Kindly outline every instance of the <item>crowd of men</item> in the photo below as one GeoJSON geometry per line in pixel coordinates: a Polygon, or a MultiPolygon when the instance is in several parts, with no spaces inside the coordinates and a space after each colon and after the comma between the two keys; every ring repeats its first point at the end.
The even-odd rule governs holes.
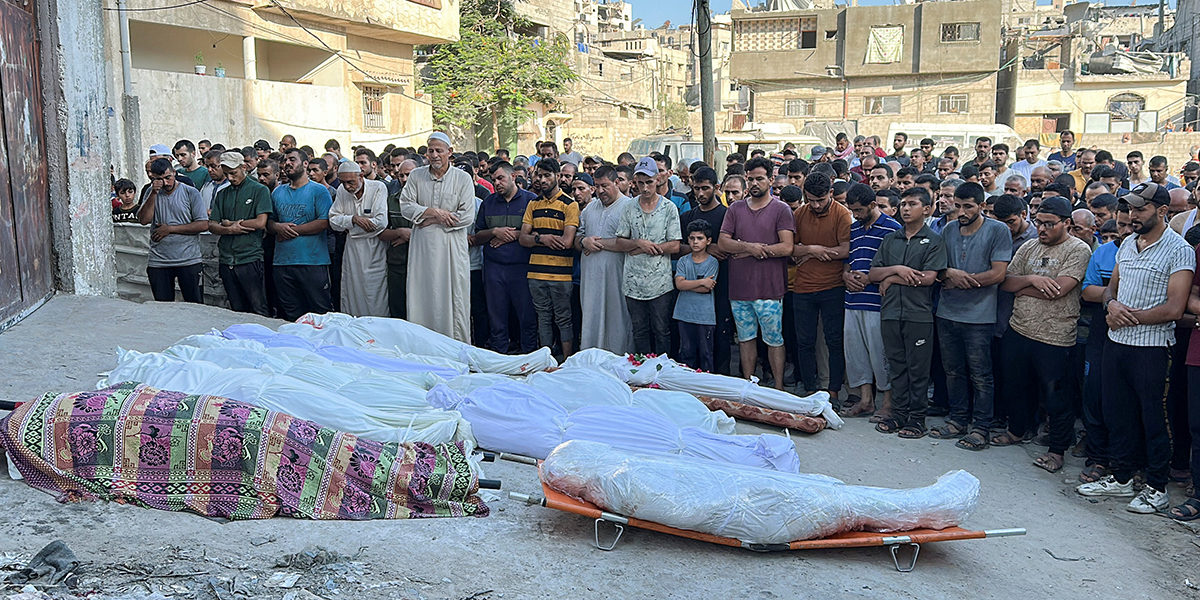
{"type": "Polygon", "coordinates": [[[1196,276],[1200,164],[1189,162],[1172,175],[1165,157],[1129,152],[1122,163],[1106,150],[1077,149],[1068,130],[1045,160],[1037,139],[1015,149],[981,136],[970,158],[926,138],[911,149],[906,134],[895,135],[890,153],[877,137],[839,135],[834,147],[814,147],[802,158],[794,147],[726,156],[721,172],[700,161],[622,154],[613,162],[544,141],[532,157],[455,151],[447,135],[435,132],[421,148],[355,149],[345,157],[336,139],[326,142],[322,156],[286,135],[274,149],[264,139],[240,150],[204,141],[152,147],[142,190],[126,179],[114,182],[113,219],[152,225],[147,274],[156,300],[202,301],[199,233],[218,234],[220,275],[232,309],[293,320],[310,311],[404,318],[455,339],[508,354],[548,346],[564,358],[579,349],[600,348],[616,353],[667,354],[699,370],[738,375],[801,394],[826,391],[847,417],[870,418],[879,433],[954,440],[965,451],[1036,442],[1049,447],[1033,464],[1052,473],[1062,470],[1067,452],[1087,460],[1077,490],[1081,495],[1131,497],[1128,510],[1190,520],[1200,516],[1200,335],[1200,277],[1196,276]],[[1173,481],[1187,485],[1187,499],[1171,508],[1166,486],[1173,481]]]}

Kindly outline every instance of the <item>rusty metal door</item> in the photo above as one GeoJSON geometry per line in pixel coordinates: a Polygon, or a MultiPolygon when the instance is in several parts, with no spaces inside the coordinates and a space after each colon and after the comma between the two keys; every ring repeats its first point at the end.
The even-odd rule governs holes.
{"type": "Polygon", "coordinates": [[[0,330],[52,292],[49,210],[41,89],[39,73],[37,37],[31,2],[28,10],[8,0],[0,0],[0,138],[0,330]]]}

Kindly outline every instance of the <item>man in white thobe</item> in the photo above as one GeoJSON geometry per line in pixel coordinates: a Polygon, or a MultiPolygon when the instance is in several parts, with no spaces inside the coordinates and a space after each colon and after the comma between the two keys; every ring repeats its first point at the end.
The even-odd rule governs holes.
{"type": "Polygon", "coordinates": [[[338,178],[342,185],[337,189],[329,215],[329,223],[333,230],[348,232],[343,258],[340,296],[342,312],[355,316],[389,316],[386,251],[389,244],[379,238],[380,233],[386,229],[388,216],[386,183],[365,179],[357,163],[347,162],[339,165],[338,178]]]}
{"type": "Polygon", "coordinates": [[[400,196],[400,214],[415,224],[410,240],[407,288],[409,292],[407,306],[408,320],[467,344],[471,342],[470,327],[470,265],[468,235],[475,221],[476,203],[474,182],[464,171],[450,167],[452,147],[447,134],[436,132],[429,137],[426,157],[430,165],[413,169],[400,196]]]}
{"type": "Polygon", "coordinates": [[[632,201],[621,194],[616,182],[617,172],[613,168],[605,166],[597,169],[593,178],[600,202],[589,202],[580,213],[580,224],[577,235],[577,248],[583,252],[580,265],[580,295],[582,314],[580,349],[601,348],[620,356],[632,351],[631,323],[625,298],[621,287],[625,254],[604,249],[599,240],[614,238],[626,203],[632,201]]]}

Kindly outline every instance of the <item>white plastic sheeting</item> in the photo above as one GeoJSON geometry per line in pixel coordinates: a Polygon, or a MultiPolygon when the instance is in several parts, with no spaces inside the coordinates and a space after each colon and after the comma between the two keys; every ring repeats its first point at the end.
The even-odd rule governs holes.
{"type": "Polygon", "coordinates": [[[259,324],[237,324],[215,334],[227,339],[252,340],[260,343],[269,348],[298,348],[311,351],[332,361],[357,364],[383,371],[399,373],[432,373],[444,379],[449,379],[468,372],[467,365],[453,361],[448,361],[415,355],[395,353],[381,354],[334,344],[329,344],[316,340],[307,340],[299,336],[277,333],[259,324]]]}
{"type": "Polygon", "coordinates": [[[619,514],[678,528],[737,539],[748,544],[785,544],[791,541],[817,539],[848,531],[906,531],[919,528],[941,529],[962,524],[973,513],[978,501],[979,480],[963,470],[948,472],[929,487],[903,490],[848,485],[836,479],[820,475],[784,473],[664,455],[644,455],[602,443],[578,440],[564,443],[548,455],[541,469],[543,481],[554,489],[619,514]]]}
{"type": "MultiPolygon", "coordinates": [[[[275,410],[377,441],[386,442],[416,441],[438,443],[471,439],[470,424],[456,412],[434,409],[425,402],[422,388],[398,376],[360,368],[350,369],[320,358],[292,363],[287,353],[305,352],[298,349],[256,352],[251,348],[205,348],[178,344],[164,353],[141,353],[118,348],[118,364],[98,386],[127,381],[144,383],[160,389],[221,396],[275,410]],[[212,358],[214,362],[196,357],[212,358]]],[[[201,343],[219,339],[215,336],[197,336],[201,343]]]]}
{"type": "Polygon", "coordinates": [[[538,389],[569,411],[592,405],[638,406],[652,411],[668,419],[678,427],[696,427],[713,433],[734,434],[736,421],[722,412],[709,410],[703,403],[690,394],[660,390],[646,389],[631,392],[629,385],[608,372],[597,369],[578,367],[565,367],[552,372],[535,373],[525,379],[528,384],[538,389]]]}
{"type": "Polygon", "coordinates": [[[303,316],[294,323],[281,326],[278,333],[295,335],[306,339],[376,352],[382,350],[385,355],[389,351],[444,359],[466,364],[471,371],[513,375],[523,375],[558,366],[549,348],[544,347],[530,354],[510,356],[471,346],[418,325],[404,320],[378,317],[354,317],[338,313],[319,315],[310,313],[303,316]]]}
{"type": "Polygon", "coordinates": [[[625,357],[613,354],[601,349],[593,348],[574,354],[564,362],[564,367],[584,367],[605,370],[630,385],[641,386],[655,385],[663,389],[685,392],[697,396],[708,396],[796,414],[824,417],[830,428],[839,429],[844,423],[830,404],[828,392],[820,392],[802,398],[776,389],[763,387],[752,381],[717,374],[698,372],[679,364],[664,355],[649,359],[636,366],[625,357]]]}
{"type": "Polygon", "coordinates": [[[619,447],[654,453],[676,454],[788,472],[799,472],[799,461],[792,440],[776,435],[723,435],[692,427],[681,428],[659,414],[638,406],[592,405],[569,410],[533,386],[517,382],[499,382],[487,387],[479,388],[464,396],[443,385],[436,386],[426,397],[432,406],[457,411],[470,422],[478,445],[482,448],[543,459],[563,441],[575,439],[600,441],[619,447]]]}

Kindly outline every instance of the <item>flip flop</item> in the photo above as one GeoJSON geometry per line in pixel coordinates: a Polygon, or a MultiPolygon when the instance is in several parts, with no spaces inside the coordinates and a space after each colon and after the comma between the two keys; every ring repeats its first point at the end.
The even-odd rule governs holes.
{"type": "Polygon", "coordinates": [[[859,411],[854,409],[860,405],[855,404],[850,407],[846,408],[839,412],[839,415],[844,418],[857,418],[870,417],[874,412],[874,408],[865,408],[859,407],[859,411]]]}
{"type": "Polygon", "coordinates": [[[1065,463],[1065,457],[1059,458],[1054,458],[1055,454],[1047,453],[1034,460],[1033,464],[1038,467],[1043,469],[1050,473],[1056,473],[1062,469],[1065,463]]]}
{"type": "Polygon", "coordinates": [[[1193,498],[1189,498],[1181,504],[1169,509],[1167,514],[1173,519],[1177,521],[1192,521],[1200,518],[1200,499],[1193,498]]]}

